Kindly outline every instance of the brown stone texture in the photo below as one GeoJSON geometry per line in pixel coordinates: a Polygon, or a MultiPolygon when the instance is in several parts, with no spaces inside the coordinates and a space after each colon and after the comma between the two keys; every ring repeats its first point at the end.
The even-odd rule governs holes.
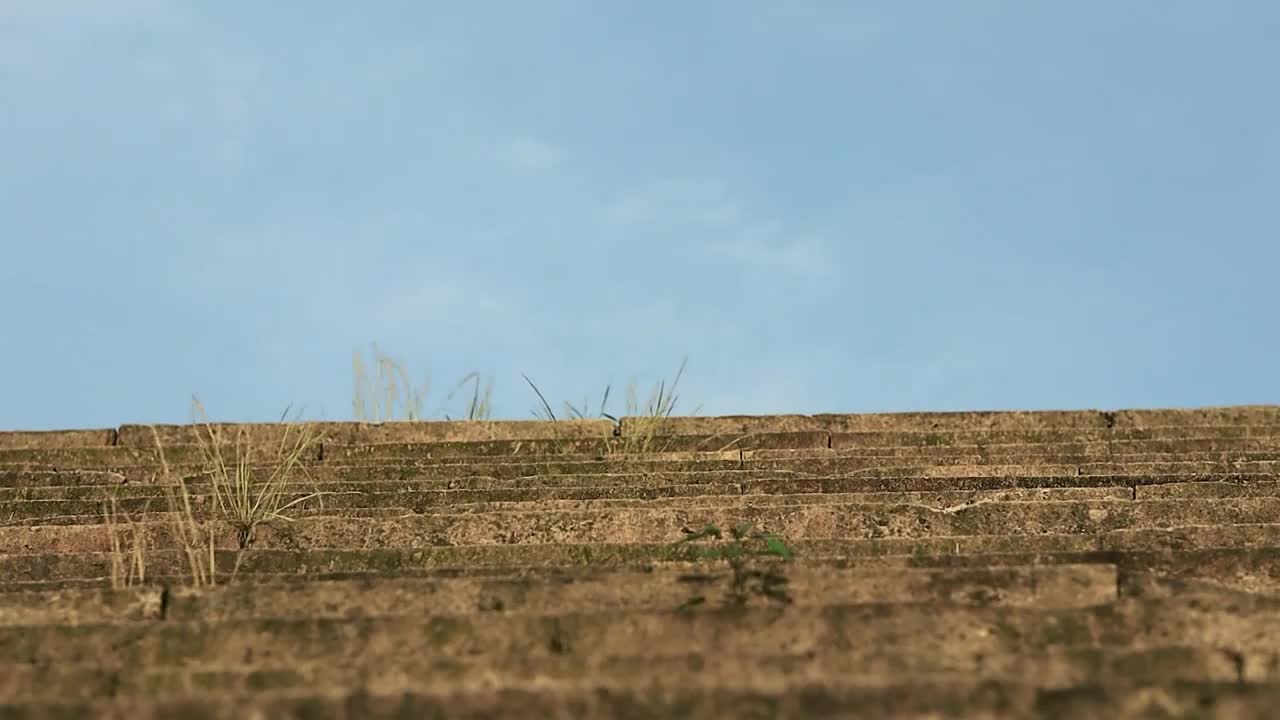
{"type": "Polygon", "coordinates": [[[221,438],[245,438],[250,500],[272,496],[283,509],[246,520],[228,508],[234,486],[207,463],[207,435],[191,425],[0,433],[0,717],[25,718],[478,718],[509,717],[640,718],[1271,718],[1280,706],[1280,407],[697,417],[558,422],[319,423],[320,438],[285,477],[276,475],[280,440],[300,427],[277,424],[215,424],[221,438]]]}

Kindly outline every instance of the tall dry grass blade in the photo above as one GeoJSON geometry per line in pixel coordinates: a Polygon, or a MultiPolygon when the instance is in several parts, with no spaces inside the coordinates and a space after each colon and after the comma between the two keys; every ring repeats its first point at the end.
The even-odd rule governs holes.
{"type": "Polygon", "coordinates": [[[172,472],[165,456],[163,444],[155,427],[150,426],[161,465],[162,483],[172,530],[187,560],[192,585],[198,587],[211,586],[216,583],[216,565],[214,529],[207,520],[202,532],[191,503],[190,493],[182,476],[172,472]],[[206,539],[208,547],[208,558],[201,558],[206,539]]]}
{"type": "Polygon", "coordinates": [[[110,582],[113,589],[118,590],[146,583],[146,541],[145,528],[128,514],[124,515],[129,537],[129,548],[126,552],[120,533],[120,519],[122,514],[119,510],[116,494],[112,493],[108,501],[102,503],[104,523],[107,529],[110,548],[110,582]]]}
{"type": "Polygon", "coordinates": [[[542,406],[541,413],[539,416],[539,412],[536,408],[533,414],[535,418],[554,422],[558,420],[550,405],[540,390],[526,374],[522,373],[522,376],[535,393],[539,400],[542,406]]]}
{"type": "Polygon", "coordinates": [[[359,422],[384,422],[398,419],[397,404],[404,420],[414,421],[426,418],[423,411],[425,397],[429,387],[429,377],[419,389],[414,386],[405,367],[390,356],[379,351],[376,344],[372,344],[373,364],[376,371],[374,377],[370,377],[362,355],[359,350],[353,351],[353,416],[359,422]]]}

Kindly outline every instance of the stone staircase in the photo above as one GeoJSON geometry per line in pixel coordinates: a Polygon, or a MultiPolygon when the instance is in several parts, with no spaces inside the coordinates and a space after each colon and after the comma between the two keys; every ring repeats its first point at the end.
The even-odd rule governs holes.
{"type": "MultiPolygon", "coordinates": [[[[129,427],[88,431],[0,433],[0,718],[889,718],[1280,718],[1280,406],[1187,410],[956,413],[669,418],[652,438],[646,420],[549,422],[329,423],[284,490],[290,519],[264,522],[245,551],[233,526],[211,524],[217,585],[194,587],[180,526],[168,511],[165,478],[185,477],[194,518],[216,518],[206,463],[192,426],[129,427]],[[130,541],[113,553],[112,538],[145,539],[143,582],[112,576],[113,561],[131,564],[130,541]],[[732,552],[734,526],[770,533],[735,547],[774,549],[736,562],[707,554],[732,552]],[[750,582],[783,577],[785,597],[761,592],[732,596],[735,575],[750,582]],[[711,524],[723,539],[687,541],[711,524]],[[104,506],[132,522],[108,524],[104,506]]],[[[240,425],[253,448],[279,444],[284,425],[240,425]]]]}

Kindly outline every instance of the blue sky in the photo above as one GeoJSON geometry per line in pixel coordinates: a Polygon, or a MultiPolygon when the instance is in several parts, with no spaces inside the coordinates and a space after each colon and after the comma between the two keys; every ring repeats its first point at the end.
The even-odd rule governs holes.
{"type": "Polygon", "coordinates": [[[376,2],[195,0],[0,0],[0,428],[56,428],[187,421],[190,395],[198,393],[215,420],[275,420],[290,402],[315,418],[351,417],[351,353],[372,343],[433,381],[427,409],[441,413],[448,387],[472,369],[493,377],[496,415],[526,418],[536,402],[519,373],[529,373],[551,398],[597,397],[605,384],[668,377],[688,355],[682,405],[701,414],[1180,406],[1280,402],[1277,278],[1280,183],[1279,4],[1258,1],[891,2],[644,1],[376,2]]]}

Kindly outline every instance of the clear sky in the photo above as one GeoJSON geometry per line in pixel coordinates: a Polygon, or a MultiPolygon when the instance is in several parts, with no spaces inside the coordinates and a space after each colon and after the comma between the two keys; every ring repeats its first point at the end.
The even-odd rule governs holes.
{"type": "Polygon", "coordinates": [[[440,412],[449,386],[472,369],[493,377],[496,416],[527,418],[536,401],[519,374],[528,372],[552,400],[598,397],[605,384],[667,377],[689,356],[681,408],[709,413],[1158,407],[1280,402],[1280,171],[1280,4],[1270,0],[919,1],[433,0],[0,0],[0,428],[102,427],[128,422],[186,422],[191,393],[198,393],[215,420],[274,420],[292,402],[313,418],[351,418],[351,353],[372,343],[434,382],[427,409],[440,412]]]}

